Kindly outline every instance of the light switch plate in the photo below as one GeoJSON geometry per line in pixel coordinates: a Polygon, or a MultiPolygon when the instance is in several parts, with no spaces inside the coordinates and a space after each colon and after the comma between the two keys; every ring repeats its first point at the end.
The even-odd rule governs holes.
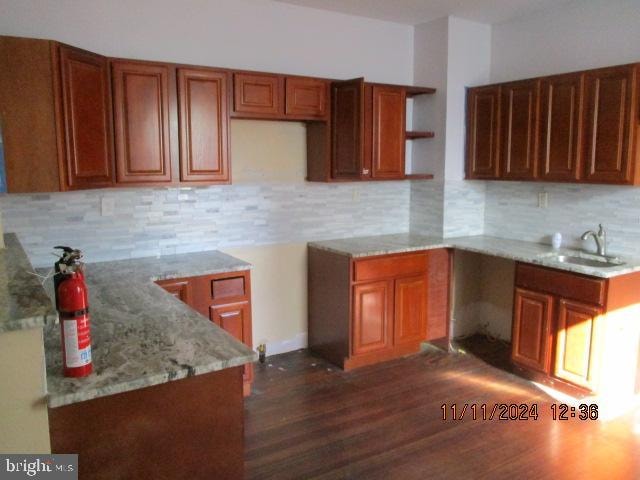
{"type": "Polygon", "coordinates": [[[538,208],[547,208],[548,206],[548,193],[546,192],[541,192],[539,193],[538,194],[538,208]]]}

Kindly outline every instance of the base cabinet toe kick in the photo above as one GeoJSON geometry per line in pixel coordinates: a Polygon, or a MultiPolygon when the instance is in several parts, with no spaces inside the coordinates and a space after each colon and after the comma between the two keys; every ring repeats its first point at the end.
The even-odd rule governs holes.
{"type": "Polygon", "coordinates": [[[447,248],[408,253],[355,258],[310,246],[308,267],[309,319],[309,348],[315,353],[346,370],[376,363],[419,351],[421,343],[428,340],[449,339],[449,284],[451,277],[451,252],[447,248]]]}

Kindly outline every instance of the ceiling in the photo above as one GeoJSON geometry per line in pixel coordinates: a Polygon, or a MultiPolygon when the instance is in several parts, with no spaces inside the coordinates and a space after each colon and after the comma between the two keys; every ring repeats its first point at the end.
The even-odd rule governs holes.
{"type": "Polygon", "coordinates": [[[435,19],[450,15],[483,23],[495,24],[503,22],[538,11],[551,9],[572,0],[274,0],[281,2],[302,6],[389,21],[410,25],[416,25],[428,22],[435,19]]]}

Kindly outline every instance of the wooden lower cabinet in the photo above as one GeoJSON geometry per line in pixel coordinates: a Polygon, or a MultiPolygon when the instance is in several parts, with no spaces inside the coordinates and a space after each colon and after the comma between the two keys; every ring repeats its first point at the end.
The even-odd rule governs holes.
{"type": "Polygon", "coordinates": [[[602,309],[582,303],[560,298],[557,319],[554,376],[591,390],[595,385],[595,377],[597,369],[598,355],[598,326],[602,309]]]}
{"type": "Polygon", "coordinates": [[[422,275],[398,279],[395,281],[394,330],[393,339],[395,344],[403,344],[423,341],[425,338],[427,310],[427,278],[422,275]]]}
{"type": "MultiPolygon", "coordinates": [[[[242,271],[157,281],[158,285],[197,311],[240,341],[252,348],[251,283],[250,278],[250,270],[242,271]]],[[[253,377],[253,369],[251,363],[243,366],[243,390],[246,397],[250,394],[253,377]]]]}
{"type": "Polygon", "coordinates": [[[551,295],[516,288],[514,303],[514,310],[512,340],[512,357],[513,361],[525,366],[545,373],[549,373],[551,339],[550,334],[552,319],[552,307],[554,299],[551,295]]]}
{"type": "MultiPolygon", "coordinates": [[[[215,323],[240,341],[247,343],[251,347],[251,307],[250,302],[246,301],[238,303],[222,305],[214,305],[209,307],[209,318],[215,323]]],[[[243,372],[245,395],[249,395],[252,381],[253,381],[253,369],[251,365],[245,365],[243,372]]]]}
{"type": "Polygon", "coordinates": [[[382,281],[355,285],[353,293],[353,312],[352,351],[354,355],[369,353],[388,350],[392,347],[392,323],[393,305],[392,282],[386,281],[382,281]]]}
{"type": "Polygon", "coordinates": [[[608,279],[592,277],[526,264],[517,264],[512,336],[512,360],[519,373],[573,394],[632,395],[640,392],[640,305],[636,299],[640,290],[640,274],[634,273],[608,279]]]}
{"type": "Polygon", "coordinates": [[[448,340],[449,306],[450,253],[447,249],[369,257],[357,259],[309,246],[309,324],[309,347],[313,352],[346,370],[387,360],[419,351],[421,343],[427,340],[448,340]],[[440,281],[447,285],[438,285],[440,281]]]}

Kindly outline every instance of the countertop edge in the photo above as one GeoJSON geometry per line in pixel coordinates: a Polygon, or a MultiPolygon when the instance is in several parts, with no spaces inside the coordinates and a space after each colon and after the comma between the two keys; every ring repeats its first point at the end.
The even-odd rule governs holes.
{"type": "Polygon", "coordinates": [[[83,392],[77,392],[65,394],[55,395],[47,393],[47,404],[49,408],[56,408],[86,401],[93,400],[116,394],[137,390],[191,377],[223,370],[229,368],[240,366],[248,363],[256,361],[259,356],[254,352],[250,355],[233,358],[235,359],[222,361],[190,368],[183,368],[175,371],[141,377],[140,379],[112,385],[103,389],[98,388],[83,392]]]}
{"type": "MultiPolygon", "coordinates": [[[[464,251],[497,257],[520,262],[597,278],[608,279],[630,274],[640,272],[640,265],[632,265],[624,266],[612,271],[601,269],[589,269],[576,265],[552,261],[547,257],[527,256],[516,253],[511,253],[496,249],[477,247],[460,243],[460,239],[452,238],[451,241],[433,242],[435,243],[415,246],[402,246],[373,249],[366,252],[355,253],[324,245],[320,242],[307,242],[308,247],[329,252],[354,259],[423,251],[444,248],[464,251]]],[[[496,236],[496,239],[525,244],[535,243],[509,239],[502,239],[496,236]]],[[[357,240],[358,236],[346,239],[336,239],[339,240],[357,240]]],[[[534,244],[541,246],[545,244],[534,244]]]]}

